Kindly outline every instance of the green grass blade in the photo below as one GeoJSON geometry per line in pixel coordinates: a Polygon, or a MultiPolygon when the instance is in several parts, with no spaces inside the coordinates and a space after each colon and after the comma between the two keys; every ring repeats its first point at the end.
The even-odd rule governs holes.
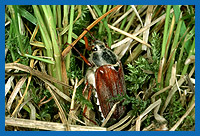
{"type": "Polygon", "coordinates": [[[176,24],[179,20],[180,14],[181,14],[180,5],[173,5],[174,12],[175,16],[176,24]]]}
{"type": "MultiPolygon", "coordinates": [[[[187,34],[185,37],[185,38],[182,44],[181,50],[179,56],[177,64],[177,74],[181,73],[181,70],[184,62],[183,61],[183,56],[186,45],[186,44],[189,40],[189,43],[191,38],[192,38],[193,35],[194,37],[193,32],[194,28],[195,30],[195,25],[192,30],[188,33],[187,34]]],[[[194,44],[194,41],[193,42],[194,44]]],[[[191,48],[190,49],[191,51],[191,48]]]]}
{"type": "Polygon", "coordinates": [[[28,54],[24,54],[25,57],[28,57],[34,59],[39,60],[43,62],[51,64],[55,64],[55,62],[51,60],[40,58],[42,57],[33,56],[28,54]]]}
{"type": "MultiPolygon", "coordinates": [[[[108,26],[107,21],[104,19],[102,19],[104,26],[107,31],[108,35],[108,46],[111,47],[112,41],[112,37],[110,29],[108,26]]],[[[102,13],[99,8],[95,5],[94,4],[94,8],[99,16],[102,16],[102,13]]]]}
{"type": "MultiPolygon", "coordinates": [[[[62,28],[62,22],[61,18],[62,20],[61,6],[62,5],[57,5],[57,9],[56,7],[57,13],[57,24],[58,28],[62,28]]],[[[59,40],[58,38],[59,42],[59,43],[62,49],[62,37],[63,36],[59,35],[59,40]]]]}
{"type": "MultiPolygon", "coordinates": [[[[100,23],[99,28],[99,33],[101,36],[103,29],[104,31],[103,26],[103,25],[104,24],[100,23]]],[[[108,5],[104,5],[103,8],[103,12],[101,13],[105,14],[107,10],[108,5]]]]}
{"type": "Polygon", "coordinates": [[[25,18],[33,24],[36,25],[37,23],[37,21],[35,17],[29,12],[23,8],[19,6],[18,5],[18,9],[21,16],[25,18]]]}
{"type": "MultiPolygon", "coordinates": [[[[195,36],[190,50],[188,56],[188,58],[192,55],[194,54],[195,46],[195,36]]],[[[181,74],[181,75],[185,75],[188,69],[189,65],[190,64],[186,65],[185,65],[181,74]]]]}
{"type": "MultiPolygon", "coordinates": [[[[37,5],[33,5],[34,13],[37,19],[37,20],[39,27],[44,43],[46,50],[46,56],[53,58],[52,42],[51,42],[49,34],[47,30],[46,26],[42,17],[42,14],[41,14],[38,6],[37,5]]],[[[48,65],[48,71],[51,76],[52,74],[52,65],[48,65]]]]}
{"type": "MultiPolygon", "coordinates": [[[[124,28],[124,26],[127,20],[127,15],[123,20],[120,26],[120,29],[123,30],[124,28]]],[[[126,10],[127,11],[132,7],[128,6],[126,10]]]]}
{"type": "MultiPolygon", "coordinates": [[[[57,40],[56,30],[56,26],[55,22],[51,9],[49,5],[42,5],[42,8],[45,14],[46,20],[47,18],[48,27],[50,31],[51,40],[52,40],[53,49],[55,62],[55,66],[53,68],[53,74],[52,72],[53,77],[55,77],[60,81],[62,80],[61,73],[61,56],[59,48],[57,41],[58,39],[57,40]]],[[[58,88],[61,89],[61,86],[58,88]]]]}
{"type": "Polygon", "coordinates": [[[180,34],[181,27],[183,22],[182,20],[179,20],[175,34],[175,35],[171,49],[170,56],[172,55],[168,69],[165,82],[165,86],[168,86],[169,85],[169,81],[171,76],[172,67],[174,63],[175,59],[176,49],[177,51],[176,47],[177,49],[176,45],[177,46],[180,34]]]}
{"type": "Polygon", "coordinates": [[[23,51],[24,48],[23,48],[21,35],[19,31],[20,27],[19,29],[18,18],[17,18],[19,11],[18,13],[18,8],[17,7],[19,6],[15,5],[10,5],[9,8],[10,6],[11,14],[12,22],[14,25],[14,29],[15,27],[14,31],[17,37],[17,39],[18,43],[17,43],[19,48],[22,55],[23,57],[24,53],[24,49],[23,51]]]}
{"type": "Polygon", "coordinates": [[[170,13],[171,5],[167,5],[166,15],[164,29],[163,37],[162,48],[161,55],[161,59],[164,57],[165,53],[166,46],[168,35],[169,22],[170,18],[170,13]]]}
{"type": "Polygon", "coordinates": [[[56,5],[52,5],[51,8],[52,6],[52,14],[54,19],[53,19],[56,26],[57,22],[57,16],[56,9],[56,5]]]}
{"type": "MultiPolygon", "coordinates": [[[[69,31],[68,34],[68,41],[67,41],[70,45],[72,42],[72,32],[73,28],[74,14],[74,7],[76,6],[72,5],[71,4],[70,17],[69,31]]],[[[71,52],[69,52],[66,57],[66,70],[68,71],[70,67],[70,60],[71,52]]]]}
{"type": "MultiPolygon", "coordinates": [[[[64,32],[63,35],[64,34],[62,38],[63,38],[63,43],[66,43],[67,41],[67,37],[66,31],[69,31],[68,30],[69,28],[68,25],[69,20],[68,22],[69,9],[69,5],[64,5],[63,8],[63,21],[62,22],[64,29],[66,28],[67,29],[65,32],[63,31],[64,32]]],[[[60,35],[62,35],[61,33],[63,32],[61,32],[60,35]]]]}

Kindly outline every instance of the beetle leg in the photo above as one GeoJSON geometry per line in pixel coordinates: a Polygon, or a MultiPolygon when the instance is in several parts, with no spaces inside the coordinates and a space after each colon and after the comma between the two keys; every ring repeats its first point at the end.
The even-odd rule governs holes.
{"type": "Polygon", "coordinates": [[[84,94],[88,86],[88,80],[85,84],[85,86],[82,92],[83,97],[84,95],[84,94]]]}
{"type": "Polygon", "coordinates": [[[85,58],[86,57],[81,54],[79,54],[80,56],[85,62],[88,66],[92,67],[93,65],[85,58]]]}
{"type": "MultiPolygon", "coordinates": [[[[87,110],[87,106],[85,105],[85,107],[83,111],[83,115],[87,119],[96,125],[98,124],[94,121],[88,118],[85,113],[86,113],[87,110]]],[[[92,93],[92,86],[91,85],[89,86],[88,97],[87,97],[87,100],[90,100],[90,98],[92,93]]],[[[86,86],[88,86],[88,82],[86,82],[86,86]]],[[[83,90],[84,92],[85,90],[83,90]]],[[[86,89],[84,88],[84,89],[86,89]]]]}
{"type": "Polygon", "coordinates": [[[87,100],[90,100],[91,95],[92,91],[92,86],[90,85],[89,89],[88,96],[87,100]]]}

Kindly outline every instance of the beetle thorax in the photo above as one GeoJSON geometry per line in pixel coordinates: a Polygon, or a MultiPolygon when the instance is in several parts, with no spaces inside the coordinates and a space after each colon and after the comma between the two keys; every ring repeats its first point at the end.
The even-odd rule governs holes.
{"type": "Polygon", "coordinates": [[[103,42],[96,40],[92,46],[92,52],[90,56],[89,61],[94,65],[98,67],[102,66],[103,65],[113,65],[117,63],[118,61],[117,57],[111,50],[107,48],[103,42]]]}

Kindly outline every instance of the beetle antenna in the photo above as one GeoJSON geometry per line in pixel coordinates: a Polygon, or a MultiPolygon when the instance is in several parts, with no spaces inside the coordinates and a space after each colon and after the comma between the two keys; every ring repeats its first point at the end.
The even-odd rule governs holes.
{"type": "Polygon", "coordinates": [[[91,67],[92,65],[79,51],[73,46],[70,44],[66,42],[65,45],[68,45],[72,47],[80,56],[86,63],[87,64],[91,67]]]}
{"type": "Polygon", "coordinates": [[[81,56],[81,54],[75,47],[70,44],[66,42],[65,45],[69,45],[70,46],[81,56]]]}
{"type": "Polygon", "coordinates": [[[88,32],[89,32],[89,33],[93,38],[95,42],[96,40],[96,38],[94,36],[88,29],[84,28],[82,29],[85,30],[88,32]]]}

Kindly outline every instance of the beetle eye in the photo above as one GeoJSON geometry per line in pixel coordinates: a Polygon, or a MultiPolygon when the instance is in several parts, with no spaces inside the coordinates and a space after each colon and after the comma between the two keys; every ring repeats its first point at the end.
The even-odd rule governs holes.
{"type": "Polygon", "coordinates": [[[97,51],[97,47],[95,47],[91,50],[93,51],[97,51]]]}

